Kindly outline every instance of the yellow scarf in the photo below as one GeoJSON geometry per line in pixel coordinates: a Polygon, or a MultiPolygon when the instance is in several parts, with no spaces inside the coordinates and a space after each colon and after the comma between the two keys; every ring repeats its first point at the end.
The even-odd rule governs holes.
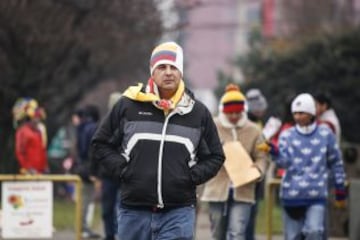
{"type": "Polygon", "coordinates": [[[148,81],[147,87],[146,88],[146,92],[142,92],[141,89],[142,89],[144,84],[140,83],[136,86],[131,86],[124,92],[123,96],[128,97],[128,98],[136,101],[145,102],[153,102],[154,105],[158,108],[163,110],[166,115],[172,110],[175,109],[176,106],[181,99],[184,93],[185,89],[185,85],[182,79],[181,82],[180,80],[179,86],[175,94],[169,99],[161,99],[158,93],[156,84],[155,83],[151,77],[148,81]]]}

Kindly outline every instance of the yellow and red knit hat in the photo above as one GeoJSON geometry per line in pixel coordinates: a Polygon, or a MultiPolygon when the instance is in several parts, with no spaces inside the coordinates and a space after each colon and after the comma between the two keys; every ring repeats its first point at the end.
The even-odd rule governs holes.
{"type": "Polygon", "coordinates": [[[43,120],[46,118],[46,114],[43,108],[38,106],[40,105],[38,103],[35,99],[27,97],[23,97],[25,98],[19,98],[15,103],[12,110],[13,116],[15,122],[20,121],[26,118],[27,117],[31,119],[38,118],[43,120]]]}
{"type": "Polygon", "coordinates": [[[151,55],[150,62],[150,70],[151,76],[156,67],[162,64],[169,64],[176,67],[181,73],[183,76],[183,51],[182,49],[177,43],[173,42],[166,42],[156,46],[151,55]]]}
{"type": "Polygon", "coordinates": [[[34,99],[27,97],[23,97],[25,98],[19,98],[15,103],[12,110],[14,121],[20,121],[27,117],[31,117],[34,115],[36,107],[37,109],[38,107],[38,102],[34,99]]]}
{"type": "Polygon", "coordinates": [[[220,101],[221,105],[221,108],[222,112],[226,113],[237,112],[243,112],[244,110],[245,102],[246,98],[245,97],[241,92],[238,86],[234,84],[228,84],[226,87],[225,92],[220,101]]]}

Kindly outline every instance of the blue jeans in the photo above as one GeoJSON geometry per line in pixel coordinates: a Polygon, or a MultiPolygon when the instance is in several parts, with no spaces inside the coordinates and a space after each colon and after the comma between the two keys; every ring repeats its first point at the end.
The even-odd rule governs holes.
{"type": "Polygon", "coordinates": [[[294,218],[290,217],[289,213],[283,210],[283,219],[285,231],[285,240],[303,240],[301,239],[310,240],[323,240],[324,225],[324,221],[326,209],[326,206],[322,204],[314,204],[305,208],[303,215],[299,218],[294,218]]]}
{"type": "Polygon", "coordinates": [[[236,202],[230,199],[229,201],[225,202],[210,202],[209,205],[210,220],[211,226],[212,238],[215,240],[245,240],[245,232],[250,216],[251,208],[252,204],[248,203],[240,202],[236,202]]]}
{"type": "Polygon", "coordinates": [[[137,210],[120,207],[118,215],[118,234],[120,239],[133,240],[192,240],[194,236],[195,226],[195,206],[189,206],[187,207],[175,208],[167,211],[159,212],[153,212],[149,210],[137,210]]]}

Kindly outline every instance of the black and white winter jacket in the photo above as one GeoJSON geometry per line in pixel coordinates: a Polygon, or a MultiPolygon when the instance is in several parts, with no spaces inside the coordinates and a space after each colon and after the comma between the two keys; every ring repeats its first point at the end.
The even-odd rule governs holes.
{"type": "Polygon", "coordinates": [[[191,93],[187,89],[177,107],[166,116],[162,110],[155,107],[152,102],[142,102],[122,97],[101,123],[92,140],[92,157],[97,166],[108,175],[121,181],[121,203],[129,206],[139,206],[165,208],[191,205],[196,203],[196,186],[205,182],[217,174],[225,158],[215,125],[207,108],[200,102],[194,99],[191,93]]]}

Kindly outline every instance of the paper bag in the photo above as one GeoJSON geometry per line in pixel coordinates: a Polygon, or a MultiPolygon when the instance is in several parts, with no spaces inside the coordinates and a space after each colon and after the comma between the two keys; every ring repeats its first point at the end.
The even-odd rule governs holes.
{"type": "Polygon", "coordinates": [[[224,166],[232,182],[234,187],[238,187],[254,181],[260,178],[261,175],[259,171],[256,167],[253,167],[253,162],[252,160],[240,142],[236,141],[232,141],[230,142],[226,142],[223,147],[225,153],[226,159],[225,158],[224,166]]]}

